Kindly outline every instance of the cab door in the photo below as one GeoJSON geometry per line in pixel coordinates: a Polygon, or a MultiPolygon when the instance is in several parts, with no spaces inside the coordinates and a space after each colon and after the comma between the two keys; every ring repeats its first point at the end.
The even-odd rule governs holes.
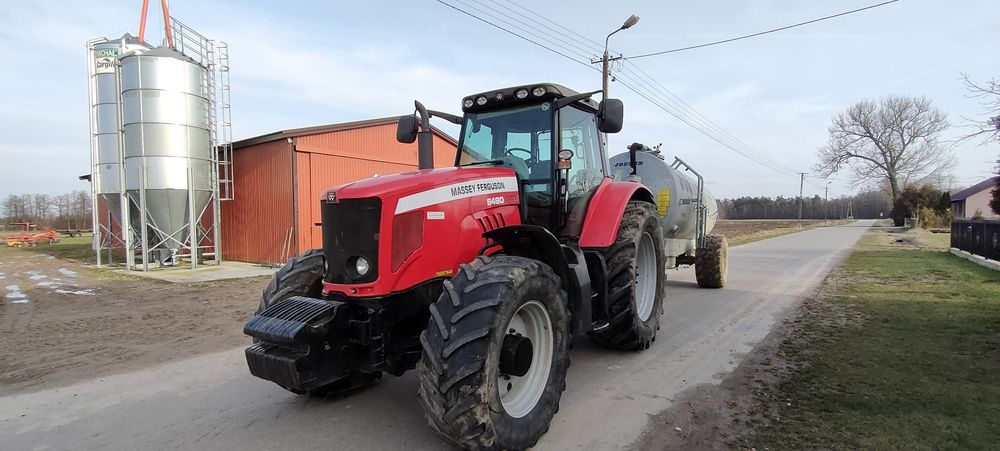
{"type": "Polygon", "coordinates": [[[570,168],[558,170],[559,178],[559,192],[561,199],[561,209],[564,216],[563,226],[560,232],[561,236],[580,236],[589,200],[607,173],[607,165],[594,113],[570,105],[559,110],[557,119],[558,135],[556,153],[566,150],[572,151],[572,156],[569,160],[570,168]]]}

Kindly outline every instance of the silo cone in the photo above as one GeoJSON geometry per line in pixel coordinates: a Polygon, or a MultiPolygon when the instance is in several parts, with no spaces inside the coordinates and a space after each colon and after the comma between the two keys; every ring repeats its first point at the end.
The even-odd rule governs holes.
{"type": "MultiPolygon", "coordinates": [[[[213,196],[211,145],[209,126],[208,76],[207,70],[189,58],[169,48],[159,48],[125,55],[121,59],[121,72],[126,190],[134,211],[142,211],[140,188],[145,187],[145,214],[149,225],[157,230],[156,236],[149,236],[147,246],[162,242],[157,248],[170,250],[173,255],[190,239],[190,246],[197,246],[197,237],[189,237],[189,222],[198,223],[213,196]],[[194,219],[190,214],[189,198],[193,200],[194,219]]],[[[137,235],[141,234],[141,222],[133,219],[132,224],[137,235]]]]}

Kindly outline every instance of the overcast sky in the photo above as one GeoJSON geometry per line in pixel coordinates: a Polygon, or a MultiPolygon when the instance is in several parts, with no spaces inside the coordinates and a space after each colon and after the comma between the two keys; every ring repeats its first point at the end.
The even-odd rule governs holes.
{"type": "MultiPolygon", "coordinates": [[[[409,113],[415,97],[434,109],[459,112],[461,96],[495,88],[544,81],[557,82],[581,91],[600,89],[600,74],[431,0],[391,2],[219,1],[173,0],[171,14],[211,38],[230,43],[234,131],[237,140],[277,130],[409,113]]],[[[929,97],[958,126],[964,117],[983,118],[984,110],[967,93],[959,77],[963,72],[980,81],[1000,76],[1000,8],[988,0],[904,0],[879,8],[757,38],[631,62],[696,111],[788,172],[810,171],[832,117],[858,101],[893,94],[929,97]]],[[[0,80],[0,194],[44,192],[54,194],[88,187],[76,177],[89,172],[85,40],[137,32],[140,1],[5,1],[0,8],[0,44],[9,58],[0,80]]],[[[634,13],[641,17],[639,24],[612,37],[612,50],[627,56],[680,47],[751,33],[873,4],[877,0],[807,1],[802,0],[671,2],[444,0],[466,10],[498,16],[501,11],[534,25],[549,18],[596,42],[634,13]],[[529,14],[518,5],[529,6],[537,15],[529,14]]],[[[626,128],[610,139],[611,153],[620,153],[630,142],[661,143],[666,154],[680,156],[703,174],[718,198],[746,195],[797,195],[799,178],[767,169],[712,140],[615,82],[610,93],[626,102],[626,128]]],[[[1000,144],[958,146],[957,185],[969,185],[988,176],[1000,144]]],[[[162,38],[158,2],[152,1],[147,39],[158,44],[162,38]]],[[[560,44],[582,53],[593,44],[552,26],[549,33],[564,32],[560,44]]],[[[833,181],[831,197],[856,191],[847,182],[833,181]]],[[[806,195],[821,194],[825,181],[812,178],[806,186],[806,195]]],[[[954,127],[946,137],[956,137],[964,131],[954,127]]]]}

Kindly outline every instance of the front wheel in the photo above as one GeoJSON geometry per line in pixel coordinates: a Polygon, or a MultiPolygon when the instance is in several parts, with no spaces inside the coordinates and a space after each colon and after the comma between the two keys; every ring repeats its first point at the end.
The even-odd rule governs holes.
{"type": "Polygon", "coordinates": [[[546,431],[558,408],[569,363],[568,351],[569,335],[567,297],[558,277],[548,265],[531,259],[511,256],[482,257],[467,265],[452,279],[444,282],[444,291],[436,303],[430,307],[431,319],[421,337],[423,356],[417,367],[420,380],[419,399],[431,427],[448,443],[465,449],[523,449],[533,446],[546,431]]]}

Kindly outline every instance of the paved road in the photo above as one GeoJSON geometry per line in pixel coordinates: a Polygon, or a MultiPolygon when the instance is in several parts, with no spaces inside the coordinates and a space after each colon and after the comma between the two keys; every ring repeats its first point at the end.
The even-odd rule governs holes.
{"type": "MultiPolygon", "coordinates": [[[[415,397],[418,383],[412,372],[400,378],[388,377],[374,389],[342,399],[330,401],[303,399],[247,374],[241,348],[127,374],[119,375],[52,390],[0,398],[0,435],[3,449],[320,449],[440,449],[444,448],[425,424],[415,397]]],[[[664,327],[652,349],[641,353],[620,353],[597,348],[584,338],[577,341],[559,414],[536,448],[600,450],[622,448],[635,441],[647,426],[648,417],[669,407],[673,396],[692,385],[716,382],[728,373],[772,328],[789,305],[816,286],[872,222],[864,221],[853,225],[812,230],[734,248],[730,255],[729,287],[721,290],[697,289],[691,269],[671,271],[664,327]]]]}

